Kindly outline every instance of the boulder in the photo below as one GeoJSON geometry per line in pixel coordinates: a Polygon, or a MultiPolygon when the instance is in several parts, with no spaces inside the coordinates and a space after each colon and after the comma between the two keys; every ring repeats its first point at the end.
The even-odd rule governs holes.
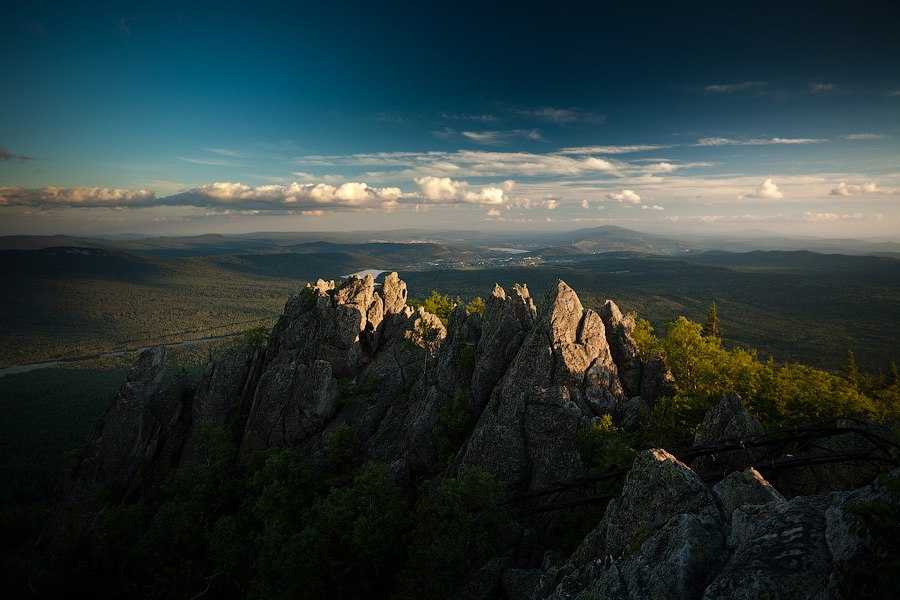
{"type": "MultiPolygon", "coordinates": [[[[695,435],[694,447],[709,446],[730,441],[737,441],[764,433],[764,429],[758,420],[747,412],[739,396],[735,394],[727,394],[722,396],[719,402],[709,409],[695,435]]],[[[697,458],[692,463],[692,468],[697,471],[708,474],[718,473],[723,475],[735,470],[742,470],[747,466],[752,465],[763,455],[763,451],[758,449],[745,448],[740,450],[725,451],[697,458]]]]}
{"type": "Polygon", "coordinates": [[[755,469],[750,467],[742,471],[734,471],[712,488],[721,503],[726,518],[730,518],[735,509],[745,504],[756,505],[785,502],[784,497],[755,469]]]}
{"type": "Polygon", "coordinates": [[[604,548],[606,553],[615,557],[620,556],[640,545],[642,540],[680,514],[718,514],[714,500],[706,486],[691,469],[663,449],[650,449],[642,452],[637,456],[631,469],[625,479],[620,497],[611,501],[607,508],[604,518],[605,527],[604,548]]]}

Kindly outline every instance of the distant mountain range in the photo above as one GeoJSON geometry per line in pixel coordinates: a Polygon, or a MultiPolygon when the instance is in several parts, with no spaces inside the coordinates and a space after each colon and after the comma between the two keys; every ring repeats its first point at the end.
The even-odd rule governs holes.
{"type": "Polygon", "coordinates": [[[563,232],[436,231],[408,229],[379,231],[334,232],[260,232],[241,234],[209,234],[179,237],[120,236],[116,237],[40,236],[26,235],[0,236],[0,250],[30,250],[54,247],[85,247],[115,249],[149,256],[202,256],[238,254],[303,253],[339,252],[351,254],[361,252],[399,259],[409,256],[419,258],[466,258],[466,254],[460,255],[460,247],[468,253],[484,254],[499,246],[523,250],[546,256],[557,256],[618,251],[638,252],[647,254],[676,255],[707,250],[742,252],[757,250],[803,250],[841,254],[900,255],[900,241],[740,235],[736,236],[685,236],[648,233],[615,226],[602,226],[563,232]]]}

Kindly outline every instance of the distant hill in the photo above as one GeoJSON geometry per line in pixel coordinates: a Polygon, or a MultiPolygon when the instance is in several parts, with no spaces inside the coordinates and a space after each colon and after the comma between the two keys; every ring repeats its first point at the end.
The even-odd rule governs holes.
{"type": "Polygon", "coordinates": [[[52,278],[88,278],[135,281],[160,272],[160,267],[144,258],[131,255],[123,252],[94,247],[63,246],[28,250],[0,250],[0,269],[6,275],[15,279],[52,278]]]}

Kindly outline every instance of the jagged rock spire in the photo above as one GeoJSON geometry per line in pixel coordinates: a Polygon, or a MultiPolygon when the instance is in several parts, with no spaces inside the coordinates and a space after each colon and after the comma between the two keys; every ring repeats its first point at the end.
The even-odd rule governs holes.
{"type": "Polygon", "coordinates": [[[576,429],[592,416],[596,401],[601,397],[621,395],[616,370],[606,338],[603,322],[594,311],[584,309],[576,293],[564,281],[558,281],[548,294],[540,315],[526,336],[509,368],[495,389],[467,445],[461,453],[461,464],[482,466],[511,487],[536,488],[577,475],[582,468],[575,447],[576,429]]]}

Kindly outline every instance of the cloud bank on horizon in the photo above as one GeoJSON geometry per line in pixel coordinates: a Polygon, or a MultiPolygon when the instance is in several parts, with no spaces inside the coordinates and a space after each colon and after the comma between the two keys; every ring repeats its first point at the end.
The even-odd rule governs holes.
{"type": "Polygon", "coordinates": [[[3,64],[13,83],[0,102],[0,233],[241,231],[271,228],[358,229],[369,227],[562,227],[609,223],[648,229],[696,228],[894,236],[900,229],[900,78],[900,41],[889,25],[900,13],[891,3],[821,10],[812,15],[791,7],[778,16],[736,15],[672,13],[656,25],[638,8],[579,7],[571,14],[547,8],[524,14],[500,7],[429,7],[414,15],[399,6],[320,7],[297,14],[274,7],[230,8],[215,16],[192,6],[173,16],[160,8],[79,8],[41,3],[17,6],[0,28],[3,64]],[[352,42],[338,45],[326,32],[337,21],[356,34],[352,42]],[[720,26],[725,20],[747,32],[770,31],[752,43],[720,26]],[[493,22],[490,36],[479,35],[481,22],[493,22]],[[521,39],[541,39],[540,47],[522,46],[521,39]],[[863,25],[867,44],[854,44],[863,25]]]}

